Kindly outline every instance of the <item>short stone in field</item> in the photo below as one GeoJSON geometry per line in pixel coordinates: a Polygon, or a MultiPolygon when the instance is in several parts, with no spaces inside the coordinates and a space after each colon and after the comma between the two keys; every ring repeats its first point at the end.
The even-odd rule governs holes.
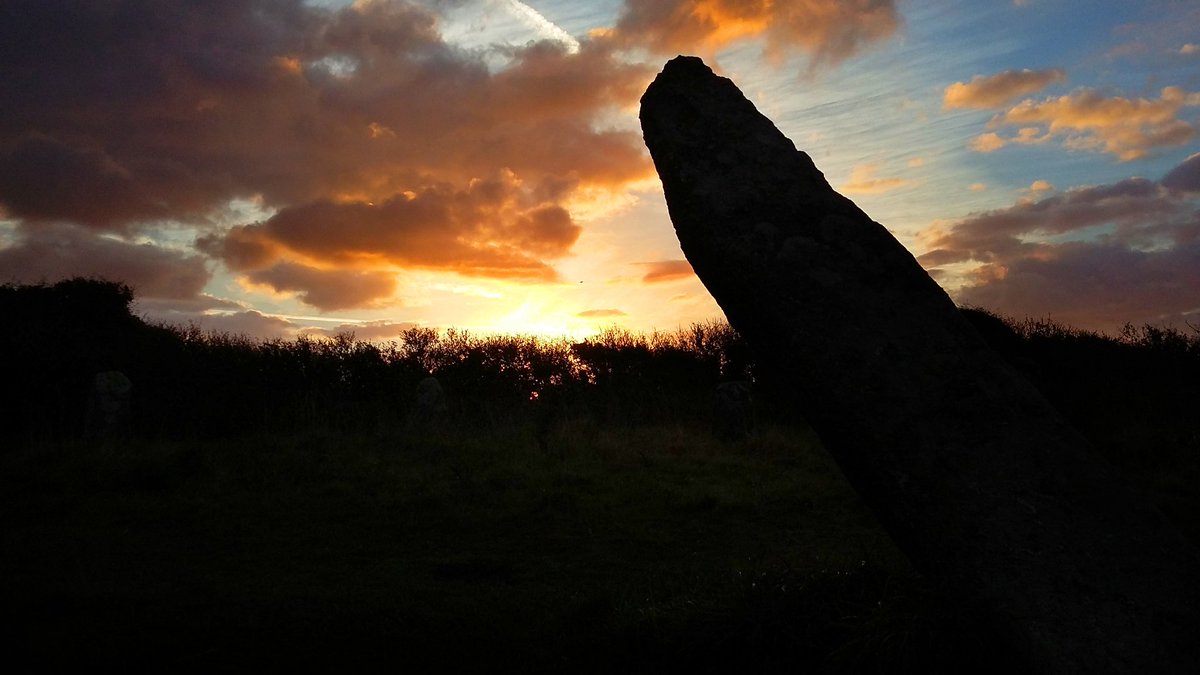
{"type": "Polygon", "coordinates": [[[448,406],[444,389],[436,377],[430,376],[420,380],[417,388],[413,413],[413,422],[419,425],[428,425],[437,420],[444,418],[448,411],[448,406]]]}
{"type": "Polygon", "coordinates": [[[730,442],[747,438],[753,430],[753,401],[751,385],[748,381],[737,380],[724,382],[717,385],[714,390],[713,429],[714,436],[720,440],[730,442]]]}
{"type": "Polygon", "coordinates": [[[92,438],[108,438],[120,435],[127,431],[131,418],[131,408],[133,383],[122,371],[111,370],[98,373],[93,377],[89,393],[85,424],[85,434],[92,438]]]}
{"type": "Polygon", "coordinates": [[[1030,383],[993,352],[911,254],[883,227],[832,188],[810,158],[763,116],[729,79],[717,76],[697,57],[679,57],[669,62],[641,98],[641,120],[645,141],[661,179],[670,216],[689,263],[764,366],[790,384],[799,410],[900,548],[940,591],[976,611],[1021,665],[1012,672],[1065,673],[1194,673],[1200,660],[1200,554],[1172,525],[1091,448],[1030,383]]]}

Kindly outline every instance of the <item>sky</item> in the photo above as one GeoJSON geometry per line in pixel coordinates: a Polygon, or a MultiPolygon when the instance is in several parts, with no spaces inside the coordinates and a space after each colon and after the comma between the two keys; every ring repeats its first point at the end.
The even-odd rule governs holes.
{"type": "Polygon", "coordinates": [[[637,121],[638,98],[668,58],[695,54],[736,84],[848,196],[896,236],[957,302],[1019,318],[1045,318],[1110,334],[1126,323],[1200,327],[1200,7],[1195,1],[1029,0],[1006,1],[770,0],[4,0],[0,13],[0,283],[40,283],[81,275],[125,281],[138,295],[134,311],[148,320],[272,338],[352,332],[361,339],[390,339],[413,326],[581,338],[611,326],[669,331],[722,316],[679,249],[637,121]]]}

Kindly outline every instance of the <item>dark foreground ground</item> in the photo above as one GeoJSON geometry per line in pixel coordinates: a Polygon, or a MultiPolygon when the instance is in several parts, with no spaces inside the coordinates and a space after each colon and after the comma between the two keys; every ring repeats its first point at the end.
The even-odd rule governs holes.
{"type": "Polygon", "coordinates": [[[984,631],[972,630],[970,616],[928,594],[812,437],[801,431],[767,427],[751,440],[725,445],[687,428],[604,429],[584,426],[560,429],[544,447],[520,429],[486,438],[446,430],[406,439],[397,434],[324,434],[219,442],[74,444],[24,450],[0,456],[0,632],[6,659],[36,673],[103,665],[139,670],[240,670],[263,667],[380,666],[439,672],[470,667],[530,671],[926,672],[996,664],[984,631]]]}
{"type": "MultiPolygon", "coordinates": [[[[797,417],[789,383],[772,376],[728,325],[711,323],[672,333],[637,336],[615,329],[582,342],[411,329],[386,346],[339,338],[265,342],[147,325],[131,313],[132,290],[118,283],[74,278],[51,286],[0,286],[0,312],[14,328],[0,335],[0,665],[36,673],[118,667],[134,671],[235,670],[379,665],[416,673],[461,670],[901,673],[1010,671],[971,612],[928,592],[797,417]],[[710,438],[715,383],[753,374],[759,433],[748,441],[723,445],[710,438]],[[96,373],[120,369],[133,383],[132,412],[121,441],[89,442],[89,391],[96,373]],[[449,423],[423,434],[405,433],[418,383],[432,371],[447,391],[449,423]]],[[[963,311],[993,348],[1033,382],[1062,414],[1194,541],[1200,541],[1200,329],[1127,328],[1118,336],[1102,336],[1040,320],[1012,321],[978,310],[963,311]]]]}

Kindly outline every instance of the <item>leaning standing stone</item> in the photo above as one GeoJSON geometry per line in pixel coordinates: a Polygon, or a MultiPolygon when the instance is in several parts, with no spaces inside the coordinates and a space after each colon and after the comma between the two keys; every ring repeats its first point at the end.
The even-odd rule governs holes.
{"type": "Polygon", "coordinates": [[[1189,542],[1091,450],[1088,442],[1065,422],[1035,388],[992,352],[908,251],[848,199],[832,190],[815,164],[750,103],[730,80],[717,76],[696,57],[671,60],[642,97],[641,117],[645,140],[662,181],[670,214],[687,259],[734,326],[764,362],[792,382],[804,415],[877,517],[918,569],[945,592],[982,611],[1030,671],[1046,673],[1194,673],[1200,663],[1200,557],[1189,542]]]}

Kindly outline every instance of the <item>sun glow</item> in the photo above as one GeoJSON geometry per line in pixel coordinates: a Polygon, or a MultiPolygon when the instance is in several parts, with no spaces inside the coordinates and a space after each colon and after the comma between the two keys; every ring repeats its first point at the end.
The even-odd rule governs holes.
{"type": "Polygon", "coordinates": [[[500,315],[487,318],[484,323],[487,332],[533,335],[541,338],[550,339],[566,338],[577,341],[596,334],[601,330],[596,321],[578,317],[559,299],[543,291],[531,289],[520,303],[500,315]]]}

